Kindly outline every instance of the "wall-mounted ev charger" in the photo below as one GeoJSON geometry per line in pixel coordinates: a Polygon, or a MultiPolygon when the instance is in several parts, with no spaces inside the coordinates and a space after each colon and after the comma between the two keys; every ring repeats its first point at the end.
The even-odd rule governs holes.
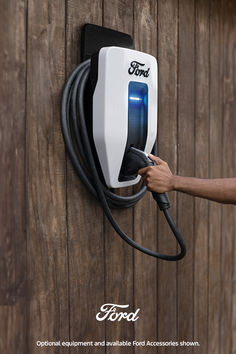
{"type": "Polygon", "coordinates": [[[92,74],[98,79],[94,82],[95,86],[93,94],[93,137],[96,149],[105,180],[108,187],[116,188],[129,186],[137,183],[141,177],[136,175],[134,176],[125,175],[125,169],[124,162],[125,154],[131,145],[147,153],[150,153],[155,143],[157,132],[157,61],[152,55],[126,48],[116,47],[102,47],[95,59],[97,63],[92,62],[91,67],[92,74]]]}
{"type": "Polygon", "coordinates": [[[150,152],[156,153],[157,120],[158,74],[156,57],[132,49],[132,39],[126,34],[91,24],[84,26],[82,46],[84,60],[70,75],[64,87],[61,105],[61,121],[63,135],[66,147],[77,174],[89,190],[100,202],[108,219],[120,237],[133,247],[151,256],[171,261],[178,260],[184,257],[186,250],[183,240],[168,211],[170,204],[166,193],[152,193],[159,207],[163,212],[170,227],[181,249],[177,255],[166,255],[150,250],[139,245],[125,234],[113,218],[111,208],[126,208],[135,205],[142,197],[146,191],[146,186],[142,185],[138,192],[130,196],[124,197],[115,193],[114,188],[125,187],[139,183],[140,177],[137,173],[140,168],[155,164],[147,157],[150,152]]]}

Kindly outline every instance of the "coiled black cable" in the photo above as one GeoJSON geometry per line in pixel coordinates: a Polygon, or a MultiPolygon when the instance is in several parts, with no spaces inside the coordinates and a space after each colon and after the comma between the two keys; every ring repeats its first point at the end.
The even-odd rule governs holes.
{"type": "Polygon", "coordinates": [[[174,261],[178,260],[184,257],[186,250],[183,240],[172,219],[167,209],[163,211],[167,220],[181,249],[180,253],[176,255],[165,255],[145,248],[131,239],[123,232],[115,221],[111,212],[110,208],[127,208],[136,204],[146,192],[146,187],[142,186],[140,190],[135,194],[127,197],[121,196],[114,193],[103,184],[99,176],[91,147],[85,119],[84,102],[84,94],[89,74],[90,66],[90,58],[75,68],[70,75],[64,87],[61,104],[61,123],[63,135],[66,147],[75,170],[79,177],[91,193],[99,200],[108,219],[115,230],[123,240],[133,247],[148,255],[165,260],[174,261]]]}

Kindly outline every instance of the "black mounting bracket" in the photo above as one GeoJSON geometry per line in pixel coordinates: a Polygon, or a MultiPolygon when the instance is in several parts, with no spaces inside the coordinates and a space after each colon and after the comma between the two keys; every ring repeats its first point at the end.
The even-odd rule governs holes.
{"type": "Polygon", "coordinates": [[[114,30],[104,27],[92,24],[85,24],[82,29],[81,48],[81,57],[82,61],[83,61],[89,58],[94,54],[98,52],[102,47],[115,46],[128,48],[132,49],[134,48],[133,41],[132,37],[125,33],[114,30]]]}

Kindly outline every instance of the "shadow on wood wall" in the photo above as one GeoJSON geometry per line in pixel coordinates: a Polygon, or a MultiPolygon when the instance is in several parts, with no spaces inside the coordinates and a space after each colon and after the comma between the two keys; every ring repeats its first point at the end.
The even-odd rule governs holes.
{"type": "MultiPolygon", "coordinates": [[[[199,341],[201,347],[189,348],[146,348],[147,353],[236,353],[236,316],[235,219],[235,208],[193,198],[183,194],[170,193],[172,212],[185,239],[188,252],[184,260],[178,263],[157,261],[132,249],[117,236],[105,218],[100,207],[77,178],[66,155],[60,129],[59,112],[61,91],[66,77],[79,62],[80,30],[84,23],[94,23],[126,32],[133,36],[136,49],[157,56],[159,68],[159,155],[168,162],[173,172],[183,175],[204,177],[235,176],[236,130],[236,75],[235,56],[236,34],[236,2],[228,0],[102,0],[41,0],[6,1],[2,0],[0,13],[1,45],[0,61],[2,70],[1,91],[0,151],[1,165],[0,179],[1,211],[0,215],[1,245],[0,272],[0,353],[36,353],[56,352],[105,353],[105,348],[37,348],[36,341],[50,340],[99,341],[108,340],[199,341]],[[129,304],[131,309],[141,308],[138,322],[97,322],[95,316],[101,305],[106,303],[129,304]]],[[[133,209],[114,211],[115,217],[120,226],[140,244],[165,252],[176,252],[176,245],[161,215],[157,215],[156,205],[148,193],[133,209]]],[[[112,348],[106,347],[106,353],[138,353],[146,350],[138,347],[112,348]]]]}

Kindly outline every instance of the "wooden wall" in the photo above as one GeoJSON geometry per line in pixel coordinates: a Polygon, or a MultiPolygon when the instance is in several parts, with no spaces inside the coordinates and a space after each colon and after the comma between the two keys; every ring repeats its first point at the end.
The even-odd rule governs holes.
{"type": "MultiPolygon", "coordinates": [[[[1,99],[0,148],[0,352],[9,354],[54,353],[194,353],[225,354],[236,353],[236,252],[235,232],[236,208],[231,206],[224,206],[178,193],[170,193],[172,212],[185,239],[188,251],[185,259],[177,263],[157,261],[132,249],[117,236],[105,218],[99,205],[79,181],[66,155],[60,129],[59,112],[61,90],[66,77],[79,62],[80,30],[84,23],[94,23],[126,32],[133,36],[136,48],[156,56],[159,64],[159,155],[168,161],[173,172],[183,175],[205,177],[236,176],[236,2],[231,0],[58,0],[0,0],[0,56],[1,72],[0,95],[1,99]],[[36,340],[72,340],[79,341],[104,340],[171,340],[200,341],[200,347],[174,348],[86,348],[77,350],[73,348],[37,348],[36,340]],[[107,303],[130,304],[131,309],[141,308],[138,322],[97,322],[95,316],[101,305],[107,303]]],[[[132,209],[115,211],[114,215],[122,228],[137,241],[148,247],[167,252],[176,252],[176,245],[162,215],[158,214],[152,197],[148,194],[132,209]]]]}

